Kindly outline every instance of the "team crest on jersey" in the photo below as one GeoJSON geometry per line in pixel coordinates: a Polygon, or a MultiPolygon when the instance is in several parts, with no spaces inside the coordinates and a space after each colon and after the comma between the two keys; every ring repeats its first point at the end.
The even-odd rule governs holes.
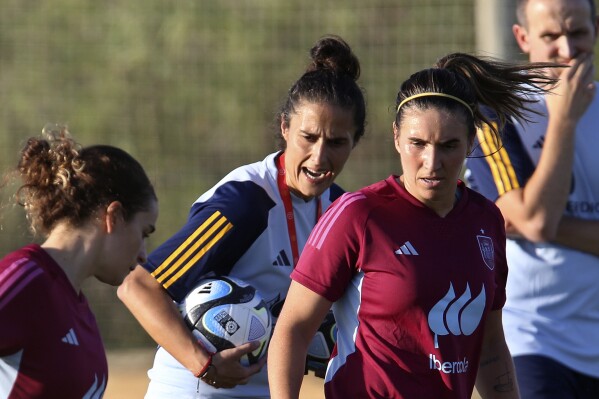
{"type": "Polygon", "coordinates": [[[487,236],[477,235],[477,238],[482,257],[485,264],[490,270],[493,270],[495,266],[494,261],[494,248],[493,243],[491,238],[487,236]]]}

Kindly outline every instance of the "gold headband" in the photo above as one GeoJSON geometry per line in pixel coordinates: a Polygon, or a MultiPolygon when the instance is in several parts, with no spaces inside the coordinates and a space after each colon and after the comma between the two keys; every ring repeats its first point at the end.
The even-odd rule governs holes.
{"type": "Polygon", "coordinates": [[[470,112],[474,118],[474,113],[472,107],[463,100],[455,96],[443,93],[431,92],[426,92],[418,94],[405,98],[398,106],[396,112],[399,112],[400,108],[407,102],[417,98],[429,96],[433,96],[444,97],[449,98],[458,102],[465,106],[470,112]]]}

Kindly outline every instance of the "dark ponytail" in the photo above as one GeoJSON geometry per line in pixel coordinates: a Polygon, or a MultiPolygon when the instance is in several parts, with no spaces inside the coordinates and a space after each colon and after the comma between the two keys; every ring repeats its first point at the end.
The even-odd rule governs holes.
{"type": "Polygon", "coordinates": [[[440,107],[464,117],[469,127],[469,137],[473,137],[477,128],[488,123],[495,135],[510,117],[525,118],[525,111],[536,112],[529,106],[534,101],[530,96],[539,93],[546,93],[557,81],[543,73],[542,69],[560,65],[549,63],[512,63],[460,53],[452,53],[438,60],[433,68],[423,70],[415,73],[402,84],[396,98],[396,124],[400,127],[404,111],[411,108],[426,109],[431,106],[440,107]],[[481,111],[480,106],[487,106],[494,110],[498,117],[499,125],[491,124],[481,111]],[[425,95],[409,99],[422,93],[440,93],[448,96],[425,95]],[[462,100],[456,102],[452,97],[462,100]]]}

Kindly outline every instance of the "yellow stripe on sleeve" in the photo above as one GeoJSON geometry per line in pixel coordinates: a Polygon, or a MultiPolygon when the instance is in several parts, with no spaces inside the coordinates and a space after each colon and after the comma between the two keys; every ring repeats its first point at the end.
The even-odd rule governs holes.
{"type": "Polygon", "coordinates": [[[164,288],[167,288],[175,282],[180,277],[210,250],[233,226],[231,223],[227,223],[221,231],[211,240],[182,268],[171,278],[164,284],[163,283],[164,288]]]}
{"type": "MultiPolygon", "coordinates": [[[[218,211],[217,211],[202,224],[152,273],[159,283],[163,283],[168,278],[172,275],[186,262],[191,262],[185,269],[186,271],[194,263],[187,260],[213,235],[220,229],[224,230],[217,237],[221,237],[234,226],[218,211]]],[[[211,239],[210,247],[216,243],[211,239]]]]}
{"type": "Polygon", "coordinates": [[[477,136],[482,150],[490,169],[497,189],[500,196],[506,192],[519,187],[515,172],[508,154],[501,142],[500,139],[496,140],[489,126],[485,124],[482,129],[477,129],[477,136]]]}
{"type": "MultiPolygon", "coordinates": [[[[520,187],[516,174],[508,154],[504,147],[502,146],[499,152],[504,165],[505,165],[508,176],[508,180],[511,184],[511,190],[515,189],[520,187]]],[[[510,190],[505,190],[508,191],[510,190]]]]}

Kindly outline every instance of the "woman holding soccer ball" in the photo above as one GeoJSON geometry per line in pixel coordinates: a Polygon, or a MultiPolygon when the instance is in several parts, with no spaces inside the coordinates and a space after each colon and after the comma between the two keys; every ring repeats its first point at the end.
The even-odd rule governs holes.
{"type": "Polygon", "coordinates": [[[32,231],[45,237],[44,243],[28,245],[5,256],[0,262],[0,398],[100,398],[105,391],[108,375],[106,355],[94,316],[81,289],[85,280],[92,277],[111,285],[119,285],[136,264],[146,260],[145,238],[154,231],[158,210],[157,199],[153,188],[141,165],[126,152],[111,146],[99,145],[82,148],[74,142],[65,127],[53,126],[43,130],[43,137],[31,137],[21,152],[17,169],[7,177],[20,178],[22,184],[14,197],[24,208],[32,231]]]}
{"type": "Polygon", "coordinates": [[[342,191],[333,181],[341,172],[353,149],[365,132],[365,102],[363,94],[356,82],[360,71],[359,62],[345,41],[335,36],[328,36],[319,40],[310,51],[312,59],[306,71],[292,86],[277,119],[280,130],[280,151],[270,154],[262,161],[238,167],[196,200],[184,226],[150,255],[147,262],[136,268],[119,289],[119,296],[146,330],[160,346],[149,374],[151,379],[146,398],[221,397],[241,397],[266,398],[270,397],[264,356],[255,364],[244,366],[239,362],[246,354],[262,349],[256,341],[214,353],[201,345],[183,321],[175,302],[180,303],[201,280],[217,276],[230,276],[251,284],[261,294],[275,318],[286,297],[290,281],[289,276],[316,221],[342,191]]]}
{"type": "MultiPolygon", "coordinates": [[[[297,398],[303,378],[303,361],[308,343],[331,305],[337,321],[337,353],[329,363],[325,380],[326,398],[470,398],[475,385],[483,397],[519,398],[512,361],[503,336],[501,309],[504,303],[507,272],[504,221],[496,205],[463,185],[459,178],[464,160],[471,151],[476,131],[488,122],[478,107],[484,104],[495,110],[503,122],[510,116],[521,117],[528,104],[522,95],[544,91],[541,85],[553,82],[534,69],[546,65],[512,65],[458,53],[444,57],[432,68],[415,73],[403,83],[397,96],[393,126],[395,148],[400,155],[402,172],[356,192],[343,195],[315,227],[291,276],[293,280],[269,349],[269,375],[273,398],[297,398]]],[[[497,125],[484,129],[497,134],[497,125]]]]}

